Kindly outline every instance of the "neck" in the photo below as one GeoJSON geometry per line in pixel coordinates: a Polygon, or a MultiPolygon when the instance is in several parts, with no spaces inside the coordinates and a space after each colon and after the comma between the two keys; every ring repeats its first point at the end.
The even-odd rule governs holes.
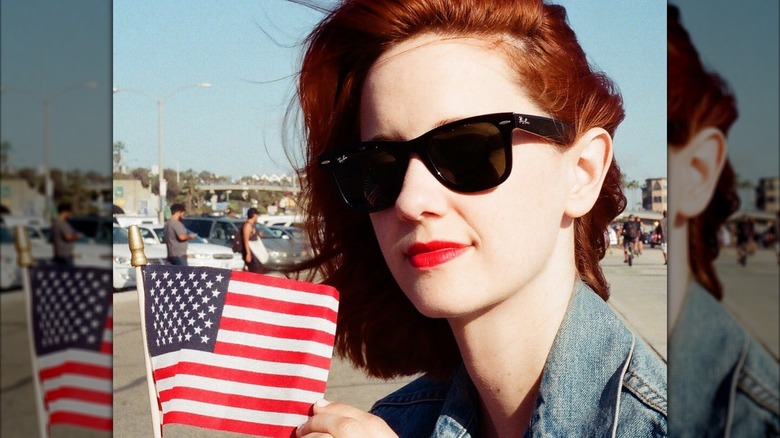
{"type": "Polygon", "coordinates": [[[573,257],[573,239],[568,242],[559,242],[561,247],[571,246],[568,250],[561,248],[553,254],[546,268],[514,295],[476,315],[450,320],[450,324],[460,349],[466,369],[478,392],[480,399],[482,434],[488,437],[501,437],[516,436],[527,428],[532,415],[545,363],[567,308],[574,284],[576,273],[573,257]]]}

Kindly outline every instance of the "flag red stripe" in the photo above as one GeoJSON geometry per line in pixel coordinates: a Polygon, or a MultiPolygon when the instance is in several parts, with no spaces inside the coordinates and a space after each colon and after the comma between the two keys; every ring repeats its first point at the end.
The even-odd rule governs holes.
{"type": "Polygon", "coordinates": [[[258,411],[286,413],[304,415],[309,415],[311,409],[312,403],[299,402],[295,401],[285,401],[223,393],[187,387],[175,387],[168,390],[160,391],[159,396],[161,403],[177,399],[189,400],[234,408],[239,408],[258,411]]]}
{"type": "Polygon", "coordinates": [[[113,371],[111,367],[100,366],[71,361],[67,361],[54,367],[46,368],[40,370],[39,374],[41,381],[62,376],[64,374],[73,374],[82,375],[87,377],[109,379],[113,379],[113,371]]]}
{"type": "Polygon", "coordinates": [[[225,305],[231,305],[239,307],[262,310],[299,316],[316,317],[325,319],[335,323],[337,319],[337,312],[325,307],[309,304],[295,303],[284,301],[236,293],[231,293],[229,290],[225,301],[225,305]]]}
{"type": "Polygon", "coordinates": [[[246,271],[231,271],[231,280],[264,285],[277,288],[310,293],[318,295],[327,296],[337,299],[339,295],[335,288],[328,286],[320,285],[312,283],[295,281],[284,278],[272,277],[253,273],[246,271]]]}
{"type": "Polygon", "coordinates": [[[317,392],[324,392],[326,382],[303,377],[262,373],[246,371],[224,367],[220,367],[184,361],[171,366],[155,369],[154,374],[157,381],[183,374],[214,378],[218,379],[255,385],[284,388],[285,387],[301,389],[317,392]]]}
{"type": "Polygon", "coordinates": [[[113,328],[113,320],[112,316],[108,315],[106,319],[105,329],[103,330],[112,330],[113,328]]]}
{"type": "Polygon", "coordinates": [[[102,430],[108,431],[112,431],[113,427],[113,422],[111,418],[105,418],[67,412],[56,412],[51,414],[49,419],[51,424],[66,424],[102,430]]]}
{"type": "Polygon", "coordinates": [[[110,392],[104,392],[66,386],[46,392],[44,399],[48,404],[60,399],[68,399],[85,402],[99,403],[101,404],[112,405],[113,394],[110,392]]]}
{"type": "Polygon", "coordinates": [[[215,430],[221,430],[229,432],[241,433],[249,435],[275,437],[289,437],[294,436],[295,427],[271,425],[237,420],[232,420],[182,412],[168,412],[164,414],[163,421],[164,424],[182,424],[195,426],[215,430]]]}
{"type": "Polygon", "coordinates": [[[333,334],[314,329],[282,326],[259,322],[246,323],[248,321],[223,316],[220,323],[220,329],[235,331],[288,339],[314,341],[332,347],[334,342],[334,336],[333,334]]]}
{"type": "Polygon", "coordinates": [[[113,353],[113,346],[112,342],[106,341],[105,341],[101,344],[100,353],[111,354],[113,353]]]}
{"type": "Polygon", "coordinates": [[[275,362],[307,365],[329,370],[330,362],[330,358],[323,357],[308,353],[274,350],[231,343],[217,341],[214,348],[214,353],[222,355],[241,357],[257,360],[275,362]]]}

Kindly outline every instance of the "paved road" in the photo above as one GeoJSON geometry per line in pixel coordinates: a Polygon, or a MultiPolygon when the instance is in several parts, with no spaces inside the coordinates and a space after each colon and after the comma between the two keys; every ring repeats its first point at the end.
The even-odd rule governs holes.
{"type": "MultiPolygon", "coordinates": [[[[601,264],[612,287],[610,303],[618,314],[658,352],[661,357],[666,357],[666,271],[659,249],[647,249],[631,268],[622,263],[622,251],[614,247],[601,264]]],[[[147,436],[151,426],[144,368],[137,303],[133,292],[115,293],[114,328],[114,437],[147,436]]],[[[3,437],[29,437],[37,435],[30,372],[29,348],[21,291],[9,291],[0,295],[2,302],[2,388],[2,425],[0,431],[3,437]]],[[[778,270],[773,254],[763,250],[749,260],[746,268],[738,267],[725,251],[721,261],[727,290],[740,290],[739,294],[727,295],[726,304],[745,320],[751,321],[756,332],[765,334],[760,338],[767,344],[777,343],[778,270]],[[746,277],[750,279],[752,287],[744,287],[746,277]],[[774,328],[774,339],[766,334],[774,328]],[[767,317],[752,318],[760,313],[767,317]]],[[[377,399],[405,383],[408,379],[388,382],[368,379],[343,361],[334,360],[325,397],[341,401],[366,409],[377,399]]],[[[219,436],[213,432],[171,425],[166,427],[166,436],[196,437],[219,436]]],[[[56,436],[108,436],[108,434],[85,434],[81,430],[58,428],[53,431],[56,436]]]]}

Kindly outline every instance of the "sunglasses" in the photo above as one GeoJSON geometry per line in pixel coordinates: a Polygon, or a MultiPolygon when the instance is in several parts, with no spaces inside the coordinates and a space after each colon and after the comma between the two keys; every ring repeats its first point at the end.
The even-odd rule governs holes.
{"type": "Polygon", "coordinates": [[[497,113],[471,117],[442,125],[414,139],[406,141],[373,141],[361,142],[354,147],[344,150],[327,152],[319,157],[319,163],[331,174],[342,197],[348,206],[360,212],[372,213],[380,211],[392,206],[400,193],[411,156],[416,154],[440,183],[451,190],[462,193],[474,193],[490,189],[499,185],[509,177],[512,165],[512,133],[515,128],[558,144],[564,145],[572,141],[573,128],[565,122],[543,117],[514,113],[497,113]]]}

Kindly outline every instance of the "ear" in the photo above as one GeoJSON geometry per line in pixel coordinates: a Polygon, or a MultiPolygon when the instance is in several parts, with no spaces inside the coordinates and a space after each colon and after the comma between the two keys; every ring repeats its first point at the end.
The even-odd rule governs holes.
{"type": "Polygon", "coordinates": [[[565,207],[565,213],[572,218],[581,217],[590,211],[598,197],[605,178],[613,157],[612,144],[612,137],[602,128],[592,128],[582,135],[577,141],[565,154],[570,155],[573,173],[571,188],[565,207]]]}
{"type": "Polygon", "coordinates": [[[718,128],[708,127],[697,133],[690,142],[679,150],[676,159],[680,160],[677,165],[681,166],[670,185],[674,191],[673,196],[679,197],[677,204],[678,208],[678,214],[688,218],[698,216],[709,204],[726,160],[727,143],[724,135],[718,128]]]}

